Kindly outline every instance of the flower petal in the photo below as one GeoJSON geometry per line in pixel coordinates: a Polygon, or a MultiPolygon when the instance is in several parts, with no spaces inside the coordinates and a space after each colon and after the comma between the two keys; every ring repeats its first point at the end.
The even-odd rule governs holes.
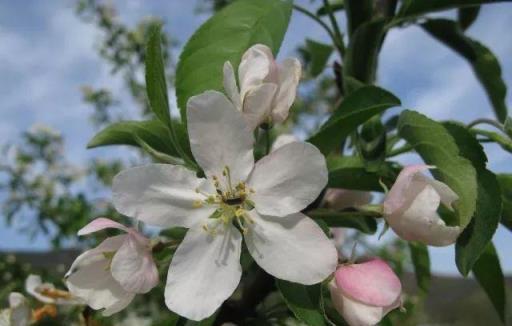
{"type": "Polygon", "coordinates": [[[110,219],[101,217],[95,219],[79,230],[77,234],[80,236],[92,233],[108,228],[114,228],[119,229],[124,231],[128,231],[128,228],[121,224],[110,219]]]}
{"type": "Polygon", "coordinates": [[[336,285],[342,290],[345,295],[349,296],[353,299],[363,303],[375,306],[388,306],[393,304],[400,296],[402,287],[400,281],[396,275],[386,262],[378,258],[361,263],[342,266],[338,268],[335,274],[336,285]]]}
{"type": "Polygon", "coordinates": [[[158,284],[159,277],[157,269],[152,256],[151,249],[147,243],[141,243],[136,236],[129,234],[123,244],[116,253],[112,259],[111,268],[112,275],[121,285],[126,291],[137,293],[147,293],[158,284]]]}
{"type": "Polygon", "coordinates": [[[214,91],[207,91],[199,95],[191,97],[187,104],[187,111],[188,129],[192,153],[198,163],[209,177],[215,176],[220,177],[225,167],[229,166],[233,185],[245,180],[254,166],[253,148],[254,138],[252,131],[245,121],[241,113],[235,109],[233,105],[222,93],[214,91]]]}
{"type": "Polygon", "coordinates": [[[410,185],[414,176],[419,173],[434,167],[432,166],[419,164],[417,165],[412,165],[404,167],[399,174],[395,182],[386,197],[383,203],[384,211],[385,214],[392,214],[396,211],[402,208],[405,203],[409,190],[410,185]]]}
{"type": "Polygon", "coordinates": [[[55,299],[42,295],[39,290],[43,288],[46,289],[54,289],[53,284],[47,283],[43,284],[40,276],[38,275],[30,274],[25,281],[25,291],[32,296],[41,302],[51,304],[55,303],[55,299]]]}
{"type": "Polygon", "coordinates": [[[255,261],[268,273],[280,279],[308,285],[318,283],[322,281],[335,271],[338,257],[336,248],[315,222],[303,214],[298,213],[284,217],[261,216],[253,209],[249,214],[254,222],[244,236],[247,247],[255,261]]]}
{"type": "Polygon", "coordinates": [[[260,124],[264,123],[270,114],[271,110],[271,106],[274,95],[277,89],[277,85],[270,83],[264,83],[250,90],[244,99],[243,108],[243,114],[246,121],[250,128],[253,129],[257,128],[260,124]]]}
{"type": "Polygon", "coordinates": [[[282,134],[278,136],[273,143],[271,149],[272,152],[285,145],[294,142],[300,142],[300,141],[295,135],[291,134],[282,134]]]}
{"type": "Polygon", "coordinates": [[[255,204],[256,210],[262,215],[283,216],[298,212],[315,200],[327,183],[327,169],[324,157],[316,147],[308,143],[294,142],[283,146],[267,155],[256,163],[255,168],[249,179],[249,185],[256,192],[249,197],[255,204]]]}
{"type": "Polygon", "coordinates": [[[236,80],[235,73],[233,67],[229,61],[226,61],[223,67],[223,83],[224,89],[227,95],[230,99],[236,108],[240,111],[242,110],[241,99],[239,91],[236,80]]]}
{"type": "Polygon", "coordinates": [[[423,188],[418,194],[411,193],[413,197],[412,202],[406,203],[404,209],[399,211],[394,214],[385,216],[386,221],[396,234],[405,240],[412,241],[418,241],[433,246],[444,246],[449,245],[455,242],[462,229],[457,226],[447,226],[443,220],[439,216],[437,212],[440,202],[440,197],[436,190],[431,185],[427,184],[423,188]]]}
{"type": "MultiPolygon", "coordinates": [[[[165,300],[169,309],[191,320],[199,321],[213,314],[234,291],[238,285],[241,277],[242,271],[240,264],[241,244],[241,233],[231,225],[220,225],[216,228],[216,234],[213,236],[200,227],[191,228],[174,255],[169,270],[165,292],[165,300]]],[[[209,220],[210,228],[214,228],[213,224],[222,222],[218,220],[209,220]]]]}
{"type": "Polygon", "coordinates": [[[244,99],[247,93],[255,87],[263,83],[270,73],[271,73],[272,65],[275,65],[273,55],[270,48],[262,44],[256,44],[249,48],[243,55],[238,69],[239,77],[241,98],[244,99]]]}
{"type": "Polygon", "coordinates": [[[381,307],[369,305],[356,301],[346,296],[344,296],[342,291],[337,286],[333,279],[329,284],[329,288],[334,307],[350,326],[372,326],[378,324],[381,319],[390,311],[400,306],[400,298],[391,305],[385,307],[381,307]]]}
{"type": "Polygon", "coordinates": [[[372,196],[371,192],[365,191],[360,191],[347,189],[337,188],[328,188],[325,193],[323,200],[323,204],[329,208],[337,210],[342,210],[347,208],[360,206],[368,204],[371,202],[373,196],[372,196]]]}
{"type": "MultiPolygon", "coordinates": [[[[9,296],[10,315],[8,319],[8,322],[5,326],[29,326],[31,323],[32,312],[31,311],[30,306],[27,300],[21,293],[15,292],[11,292],[9,296]]],[[[2,323],[0,325],[4,326],[2,323]]]]}
{"type": "Polygon", "coordinates": [[[119,283],[112,277],[110,270],[110,261],[105,254],[113,252],[121,246],[127,236],[126,234],[114,237],[108,238],[102,242],[99,246],[80,255],[75,261],[66,275],[66,284],[71,293],[75,296],[82,299],[92,308],[96,310],[101,309],[105,309],[102,315],[109,316],[125,308],[131,301],[135,295],[123,289],[119,283]]]}
{"type": "Polygon", "coordinates": [[[301,64],[299,60],[295,58],[288,58],[278,65],[278,82],[279,88],[273,103],[272,118],[273,122],[277,123],[281,123],[287,119],[290,108],[295,100],[297,88],[301,75],[301,64]]]}
{"type": "Polygon", "coordinates": [[[198,179],[193,172],[183,167],[165,164],[152,164],[125,170],[116,175],[113,182],[113,203],[119,213],[141,220],[151,225],[166,227],[172,227],[177,226],[190,227],[207,218],[215,211],[213,207],[194,207],[194,202],[205,199],[204,195],[197,193],[194,189],[199,189],[207,193],[214,193],[214,187],[205,179],[198,179]]]}

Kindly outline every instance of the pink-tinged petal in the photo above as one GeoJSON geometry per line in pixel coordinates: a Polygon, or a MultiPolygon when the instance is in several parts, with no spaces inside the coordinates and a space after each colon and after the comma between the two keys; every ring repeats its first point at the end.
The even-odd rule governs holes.
{"type": "Polygon", "coordinates": [[[126,291],[137,293],[147,293],[158,284],[159,277],[157,268],[153,259],[150,246],[147,241],[140,242],[135,235],[130,234],[114,256],[112,260],[111,267],[112,277],[121,284],[126,291]]]}
{"type": "Polygon", "coordinates": [[[299,212],[316,199],[327,183],[328,176],[325,158],[316,147],[308,143],[292,142],[279,148],[257,162],[248,182],[250,187],[255,191],[249,197],[255,204],[256,209],[261,215],[284,216],[299,212]]]}
{"type": "Polygon", "coordinates": [[[244,99],[246,95],[250,90],[266,81],[272,69],[272,65],[275,64],[272,52],[267,46],[260,44],[256,44],[249,48],[243,55],[238,69],[240,86],[240,94],[242,99],[244,99]]]}
{"type": "Polygon", "coordinates": [[[378,258],[369,261],[357,264],[345,265],[338,268],[335,274],[336,283],[343,293],[353,299],[366,304],[383,307],[391,305],[400,297],[402,287],[400,281],[396,275],[386,262],[378,258]]]}
{"type": "Polygon", "coordinates": [[[232,184],[235,185],[246,180],[254,165],[254,158],[253,154],[254,138],[253,132],[247,124],[241,112],[237,111],[233,104],[222,93],[214,91],[206,91],[189,99],[187,105],[187,111],[188,131],[190,140],[191,150],[197,162],[201,166],[208,177],[216,176],[221,178],[226,165],[230,169],[232,184]]]}
{"type": "Polygon", "coordinates": [[[95,219],[78,231],[78,235],[80,236],[92,233],[108,228],[114,228],[119,229],[124,231],[128,231],[128,228],[121,224],[110,219],[101,217],[95,219]]]}
{"type": "Polygon", "coordinates": [[[402,208],[408,197],[409,188],[413,178],[417,174],[423,171],[433,168],[433,166],[419,164],[417,165],[411,165],[403,168],[399,174],[394,184],[387,195],[383,203],[384,209],[384,214],[392,214],[396,211],[402,208]]]}
{"type": "Polygon", "coordinates": [[[329,288],[333,304],[335,308],[343,317],[349,326],[373,326],[378,324],[387,313],[397,308],[401,305],[400,297],[391,305],[383,307],[368,305],[352,299],[344,294],[342,290],[336,285],[335,280],[332,280],[329,284],[329,288]]]}
{"type": "Polygon", "coordinates": [[[425,177],[425,178],[430,185],[434,188],[439,195],[442,203],[449,209],[453,209],[452,204],[459,199],[459,196],[447,185],[437,180],[425,177]]]}
{"type": "Polygon", "coordinates": [[[273,122],[278,123],[284,122],[288,116],[290,108],[295,100],[297,87],[301,76],[301,66],[300,61],[294,58],[288,58],[278,65],[278,85],[279,87],[273,103],[272,118],[273,122]]]}
{"type": "Polygon", "coordinates": [[[223,81],[224,89],[227,95],[238,110],[241,111],[242,109],[241,99],[233,67],[229,61],[226,61],[223,68],[223,81]]]}
{"type": "Polygon", "coordinates": [[[264,83],[260,85],[255,87],[247,93],[244,99],[243,108],[243,114],[246,121],[250,128],[253,129],[257,128],[260,124],[264,123],[269,116],[271,110],[272,100],[277,89],[277,85],[270,83],[264,83]]]}

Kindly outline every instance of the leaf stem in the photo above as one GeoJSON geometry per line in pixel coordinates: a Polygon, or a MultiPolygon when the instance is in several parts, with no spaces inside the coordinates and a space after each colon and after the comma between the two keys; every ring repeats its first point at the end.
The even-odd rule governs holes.
{"type": "Polygon", "coordinates": [[[318,23],[329,35],[332,40],[334,45],[342,57],[345,51],[343,42],[341,40],[341,45],[337,40],[337,38],[335,34],[325,22],[318,17],[318,16],[306,9],[301,6],[294,4],[293,7],[296,10],[309,17],[318,23]]]}
{"type": "Polygon", "coordinates": [[[334,31],[334,36],[335,36],[339,46],[338,49],[342,58],[343,58],[345,53],[345,49],[343,41],[343,35],[340,29],[338,24],[331,6],[328,0],[323,0],[324,6],[327,10],[327,11],[332,27],[334,31]]]}
{"type": "Polygon", "coordinates": [[[467,127],[469,129],[473,127],[478,124],[487,124],[493,126],[499,130],[503,132],[505,132],[504,125],[494,120],[486,118],[480,118],[478,119],[477,119],[468,124],[467,127]]]}
{"type": "Polygon", "coordinates": [[[413,148],[413,146],[407,144],[401,147],[390,151],[387,155],[387,157],[391,157],[395,156],[411,151],[413,148]]]}
{"type": "Polygon", "coordinates": [[[270,152],[270,129],[266,129],[268,130],[265,130],[265,142],[266,154],[267,156],[270,152]]]}

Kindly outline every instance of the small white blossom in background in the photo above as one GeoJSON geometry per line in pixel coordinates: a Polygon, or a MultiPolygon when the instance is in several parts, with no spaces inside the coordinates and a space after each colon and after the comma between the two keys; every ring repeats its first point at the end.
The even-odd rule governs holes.
{"type": "Polygon", "coordinates": [[[87,225],[78,232],[80,236],[108,228],[116,228],[127,233],[107,238],[98,246],[81,254],[74,262],[66,275],[66,285],[73,295],[83,300],[92,308],[97,310],[104,309],[103,316],[109,316],[125,308],[133,299],[136,294],[149,292],[158,282],[158,271],[152,257],[151,242],[135,229],[126,227],[107,218],[98,218],[87,225]]]}
{"type": "Polygon", "coordinates": [[[270,48],[262,44],[256,44],[249,48],[242,57],[238,70],[238,87],[232,64],[228,60],[224,65],[224,87],[228,96],[236,108],[242,112],[250,128],[254,129],[265,123],[283,123],[287,118],[291,107],[295,99],[297,87],[301,76],[301,64],[297,58],[287,58],[280,64],[276,63],[270,48]]]}
{"type": "Polygon", "coordinates": [[[303,284],[319,283],[335,271],[337,260],[336,249],[316,223],[300,212],[315,200],[327,183],[327,171],[325,159],[316,147],[308,143],[292,142],[281,147],[255,163],[253,153],[254,135],[243,116],[221,92],[208,91],[189,99],[187,111],[188,129],[192,153],[207,177],[198,179],[196,173],[181,166],[154,164],[125,170],[118,174],[113,180],[113,202],[118,212],[152,225],[163,227],[185,226],[190,229],[175,253],[169,269],[165,294],[167,306],[173,311],[192,320],[201,320],[211,315],[234,291],[238,285],[242,274],[240,259],[242,244],[242,231],[248,250],[256,262],[268,273],[281,279],[303,284]]]}
{"type": "Polygon", "coordinates": [[[0,311],[0,326],[26,326],[30,325],[32,318],[32,312],[27,300],[21,293],[13,292],[9,296],[9,308],[0,311]]]}
{"type": "Polygon", "coordinates": [[[423,165],[411,165],[403,169],[400,173],[385,199],[383,205],[385,219],[388,224],[398,236],[407,241],[418,241],[431,246],[446,246],[454,243],[461,232],[462,228],[458,226],[447,226],[437,212],[438,208],[442,204],[451,210],[453,201],[459,200],[457,194],[445,184],[441,182],[425,176],[421,172],[434,167],[423,165]]]}
{"type": "Polygon", "coordinates": [[[332,281],[330,282],[329,287],[332,301],[336,309],[350,326],[372,326],[377,324],[387,313],[401,305],[401,293],[402,289],[400,281],[388,264],[379,258],[375,258],[368,261],[360,263],[343,265],[339,266],[332,281]]]}
{"type": "Polygon", "coordinates": [[[42,303],[62,305],[77,305],[84,304],[83,300],[72,295],[70,292],[58,289],[56,289],[54,285],[50,283],[43,283],[40,276],[32,274],[28,276],[25,282],[25,291],[32,296],[42,303]]]}

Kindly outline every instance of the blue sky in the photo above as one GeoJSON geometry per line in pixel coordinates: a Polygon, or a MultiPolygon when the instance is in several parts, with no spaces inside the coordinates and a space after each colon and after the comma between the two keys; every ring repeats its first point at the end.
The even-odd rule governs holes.
{"type": "MultiPolygon", "coordinates": [[[[73,1],[0,1],[0,124],[0,142],[14,141],[19,133],[36,123],[44,123],[61,132],[66,140],[66,156],[76,164],[95,156],[125,154],[117,150],[86,150],[85,145],[95,131],[86,121],[90,108],[81,101],[80,87],[84,85],[106,86],[121,98],[120,107],[129,112],[135,111],[120,77],[112,76],[108,66],[99,58],[95,49],[100,34],[93,26],[82,22],[74,14],[73,1]]],[[[402,99],[403,107],[417,109],[435,119],[456,119],[467,122],[479,117],[493,117],[486,96],[467,63],[451,51],[428,36],[418,27],[409,27],[389,33],[383,48],[378,75],[379,83],[402,99]]],[[[123,22],[133,24],[147,15],[163,16],[167,30],[183,44],[208,16],[194,12],[198,1],[167,1],[119,0],[113,1],[123,22]]],[[[467,32],[491,48],[502,64],[504,78],[508,85],[512,85],[512,41],[503,35],[509,30],[512,19],[512,4],[497,4],[484,7],[477,22],[467,32]]],[[[307,37],[322,41],[328,41],[324,31],[298,12],[294,14],[279,57],[294,55],[295,48],[307,37]]],[[[40,237],[32,241],[5,226],[0,226],[0,249],[44,249],[48,247],[47,239],[40,237]]],[[[457,273],[453,261],[453,247],[431,250],[434,271],[444,273],[457,273]]],[[[490,169],[500,172],[512,172],[509,155],[496,146],[486,146],[490,169]]],[[[511,233],[500,227],[495,239],[505,271],[512,274],[512,258],[506,255],[512,245],[511,233]]],[[[401,158],[405,162],[418,162],[418,157],[407,155],[401,158]]],[[[296,1],[305,6],[309,6],[310,0],[296,1]]],[[[442,15],[454,17],[453,11],[442,15]]]]}

